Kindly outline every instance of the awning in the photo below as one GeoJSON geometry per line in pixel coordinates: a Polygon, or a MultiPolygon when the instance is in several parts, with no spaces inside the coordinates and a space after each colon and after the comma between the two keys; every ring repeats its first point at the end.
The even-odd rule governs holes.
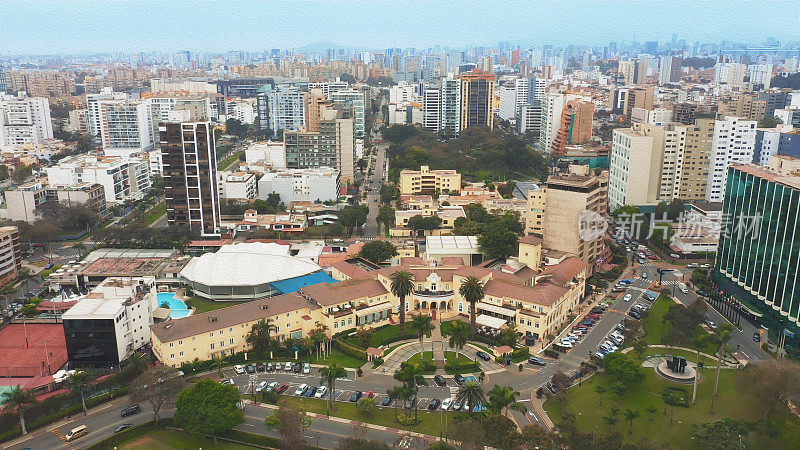
{"type": "Polygon", "coordinates": [[[499,329],[507,324],[507,321],[501,318],[490,316],[485,314],[481,314],[476,317],[476,323],[479,325],[486,326],[495,329],[499,329]]]}
{"type": "Polygon", "coordinates": [[[516,313],[516,310],[506,308],[499,306],[490,304],[483,302],[478,302],[476,306],[477,310],[482,310],[491,312],[509,317],[515,317],[516,313]]]}
{"type": "Polygon", "coordinates": [[[356,317],[362,317],[367,315],[393,309],[392,308],[392,304],[389,302],[385,302],[375,305],[371,306],[361,309],[355,311],[356,317]]]}

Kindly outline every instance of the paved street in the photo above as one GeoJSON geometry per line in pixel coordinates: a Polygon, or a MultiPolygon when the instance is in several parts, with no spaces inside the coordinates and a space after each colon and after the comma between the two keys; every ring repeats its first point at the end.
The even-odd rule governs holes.
{"type": "MultiPolygon", "coordinates": [[[[377,144],[373,146],[374,153],[373,156],[375,162],[373,174],[369,181],[369,184],[365,181],[364,189],[368,190],[367,204],[369,208],[369,211],[364,229],[364,237],[368,237],[372,238],[377,237],[378,233],[377,215],[380,205],[380,190],[387,177],[386,164],[386,144],[377,144]]],[[[381,135],[377,134],[376,138],[381,135]]]]}

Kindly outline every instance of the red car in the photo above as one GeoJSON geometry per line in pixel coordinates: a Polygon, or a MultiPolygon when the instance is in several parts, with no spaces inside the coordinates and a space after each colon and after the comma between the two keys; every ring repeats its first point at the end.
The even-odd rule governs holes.
{"type": "Polygon", "coordinates": [[[593,319],[597,320],[601,317],[600,316],[599,314],[586,314],[588,315],[584,316],[584,319],[593,319]]]}
{"type": "Polygon", "coordinates": [[[287,384],[283,384],[276,389],[276,393],[281,394],[283,394],[289,387],[289,385],[287,384]]]}
{"type": "Polygon", "coordinates": [[[652,255],[648,255],[647,258],[651,260],[656,260],[660,259],[656,256],[651,254],[652,255]]]}
{"type": "Polygon", "coordinates": [[[365,397],[368,398],[373,398],[374,396],[374,392],[372,391],[368,391],[365,393],[365,397]]]}

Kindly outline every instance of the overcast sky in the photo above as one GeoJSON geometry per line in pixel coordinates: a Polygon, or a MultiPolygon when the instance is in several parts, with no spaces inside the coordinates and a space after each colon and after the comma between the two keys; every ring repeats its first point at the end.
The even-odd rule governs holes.
{"type": "Polygon", "coordinates": [[[0,50],[4,54],[75,54],[111,51],[243,50],[258,51],[273,48],[288,49],[321,42],[339,46],[380,49],[391,47],[427,47],[439,44],[461,48],[478,45],[492,46],[503,40],[522,45],[606,44],[610,41],[669,41],[673,32],[686,41],[717,42],[728,40],[747,43],[762,43],[768,35],[786,41],[797,41],[800,2],[793,0],[574,0],[482,1],[321,0],[209,1],[163,0],[154,1],[0,0],[0,50]]]}

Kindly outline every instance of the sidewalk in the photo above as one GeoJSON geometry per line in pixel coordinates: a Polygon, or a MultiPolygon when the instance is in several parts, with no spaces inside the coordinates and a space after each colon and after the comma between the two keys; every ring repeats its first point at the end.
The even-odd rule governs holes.
{"type": "Polygon", "coordinates": [[[554,424],[545,411],[543,407],[543,403],[548,398],[544,397],[541,399],[537,398],[536,394],[536,390],[532,390],[530,396],[531,394],[531,408],[535,415],[540,419],[544,426],[548,431],[552,431],[554,427],[554,424]]]}

